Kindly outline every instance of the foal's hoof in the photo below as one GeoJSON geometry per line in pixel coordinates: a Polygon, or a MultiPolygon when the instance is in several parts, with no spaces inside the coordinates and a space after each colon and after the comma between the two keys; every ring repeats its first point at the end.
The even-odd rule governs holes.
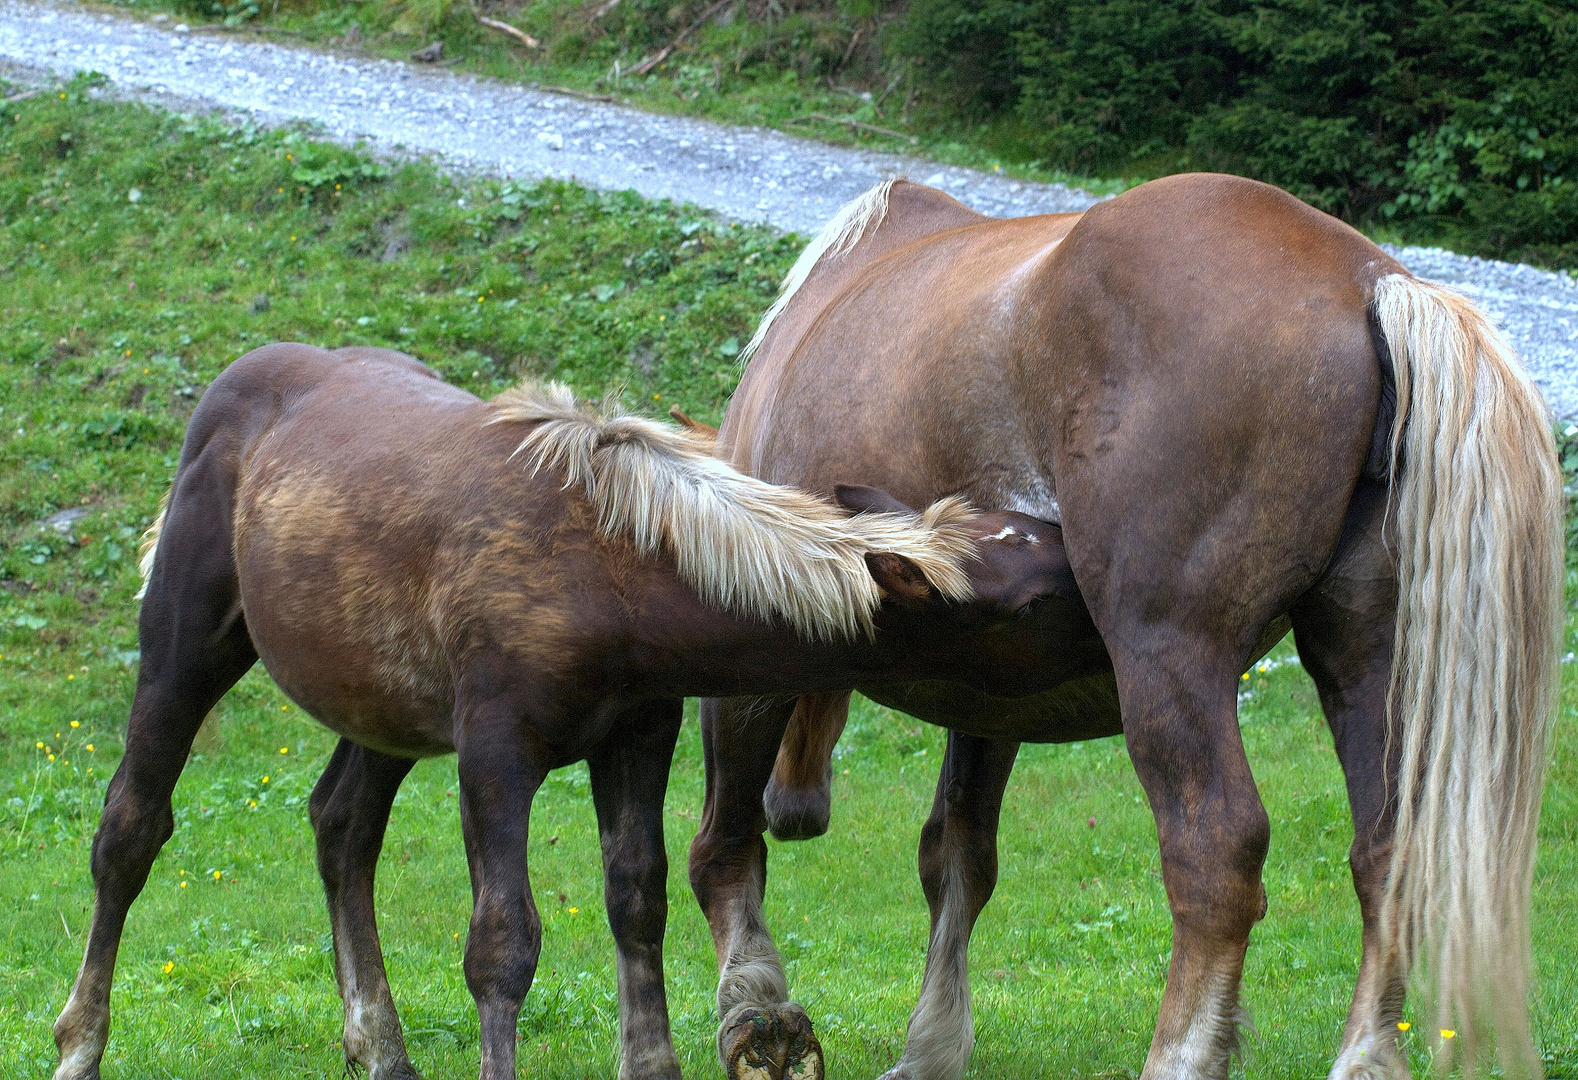
{"type": "Polygon", "coordinates": [[[718,1036],[720,1058],[728,1080],[824,1080],[822,1049],[807,1015],[799,1005],[791,1002],[772,1005],[739,1005],[725,1017],[718,1036]]]}

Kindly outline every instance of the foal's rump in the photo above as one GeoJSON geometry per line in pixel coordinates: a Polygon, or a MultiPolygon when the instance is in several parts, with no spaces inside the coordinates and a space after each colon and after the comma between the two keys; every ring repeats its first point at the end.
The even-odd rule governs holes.
{"type": "Polygon", "coordinates": [[[483,464],[508,454],[466,454],[466,444],[484,438],[481,401],[446,384],[409,356],[380,349],[324,350],[296,343],[263,347],[240,358],[215,380],[194,414],[173,494],[169,520],[176,521],[189,494],[183,481],[215,458],[228,463],[219,482],[233,484],[224,508],[232,514],[234,567],[246,626],[260,657],[281,687],[311,714],[343,735],[385,752],[411,756],[449,752],[453,689],[438,632],[432,582],[445,534],[458,525],[454,480],[469,459],[483,464]]]}

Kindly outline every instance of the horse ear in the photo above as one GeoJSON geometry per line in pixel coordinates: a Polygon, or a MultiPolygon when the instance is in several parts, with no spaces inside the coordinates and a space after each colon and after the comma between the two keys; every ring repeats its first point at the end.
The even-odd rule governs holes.
{"type": "Polygon", "coordinates": [[[912,561],[898,554],[890,552],[866,552],[865,559],[869,571],[886,598],[904,607],[919,607],[933,598],[933,589],[922,572],[912,561]]]}
{"type": "Polygon", "coordinates": [[[887,492],[874,487],[839,483],[834,487],[834,499],[842,507],[855,513],[866,512],[882,512],[906,514],[913,514],[914,510],[887,492]]]}

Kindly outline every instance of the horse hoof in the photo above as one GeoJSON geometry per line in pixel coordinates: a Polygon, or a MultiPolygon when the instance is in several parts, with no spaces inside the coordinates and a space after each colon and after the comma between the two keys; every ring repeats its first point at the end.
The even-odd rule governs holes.
{"type": "Polygon", "coordinates": [[[347,1059],[346,1070],[348,1078],[360,1072],[365,1072],[367,1080],[423,1080],[421,1075],[408,1059],[402,1057],[394,1061],[380,1064],[370,1068],[358,1062],[347,1059]]]}
{"type": "Polygon", "coordinates": [[[730,1011],[720,1028],[718,1040],[720,1056],[728,1080],[824,1080],[823,1053],[808,1016],[799,1005],[787,1002],[773,1005],[741,1005],[730,1011]]]}

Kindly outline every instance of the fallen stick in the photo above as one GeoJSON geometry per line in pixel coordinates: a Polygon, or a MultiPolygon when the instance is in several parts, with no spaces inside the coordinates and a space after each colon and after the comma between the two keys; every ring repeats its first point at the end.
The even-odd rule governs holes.
{"type": "Polygon", "coordinates": [[[32,89],[34,90],[25,91],[8,97],[0,98],[0,103],[12,103],[26,100],[39,95],[43,92],[41,89],[32,89]]]}
{"type": "Polygon", "coordinates": [[[803,123],[808,120],[818,120],[826,122],[844,124],[852,127],[895,138],[903,139],[914,145],[918,145],[918,137],[894,130],[845,117],[836,117],[816,112],[811,112],[788,122],[793,123],[803,123]]]}
{"type": "Polygon", "coordinates": [[[586,100],[600,102],[613,102],[617,100],[613,95],[593,93],[572,88],[552,85],[538,85],[536,89],[545,92],[573,97],[586,100]]]}
{"type": "Polygon", "coordinates": [[[489,18],[474,10],[474,17],[483,26],[508,35],[516,39],[529,48],[534,50],[540,48],[541,42],[531,35],[505,22],[489,18]]]}
{"type": "Polygon", "coordinates": [[[642,61],[630,70],[633,75],[642,76],[647,74],[670,56],[681,43],[692,33],[710,20],[724,8],[735,2],[735,0],[718,0],[691,24],[678,34],[675,38],[656,53],[642,61]]]}
{"type": "Polygon", "coordinates": [[[295,37],[305,37],[304,32],[287,28],[247,24],[243,23],[232,26],[221,23],[195,25],[190,28],[192,32],[246,33],[261,34],[271,34],[295,37]]]}

